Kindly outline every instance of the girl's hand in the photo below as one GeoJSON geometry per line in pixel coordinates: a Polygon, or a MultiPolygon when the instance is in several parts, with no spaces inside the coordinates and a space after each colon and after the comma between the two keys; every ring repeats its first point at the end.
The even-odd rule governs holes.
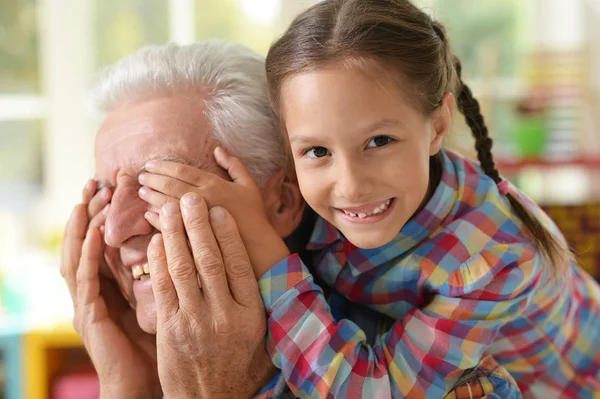
{"type": "MultiPolygon", "coordinates": [[[[229,173],[232,183],[212,173],[187,165],[176,162],[157,160],[149,161],[145,166],[146,172],[139,174],[139,181],[142,186],[138,195],[158,211],[167,202],[178,202],[181,197],[187,193],[195,193],[202,197],[209,207],[221,206],[229,211],[239,227],[240,234],[249,254],[257,279],[278,262],[288,256],[289,252],[283,241],[268,221],[260,191],[254,180],[240,160],[227,154],[220,148],[216,148],[214,154],[217,164],[229,173]]],[[[161,230],[157,212],[147,212],[145,217],[154,227],[161,230]]]]}

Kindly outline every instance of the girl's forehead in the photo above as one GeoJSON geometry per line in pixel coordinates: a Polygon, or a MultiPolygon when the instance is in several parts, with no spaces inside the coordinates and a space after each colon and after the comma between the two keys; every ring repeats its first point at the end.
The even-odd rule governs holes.
{"type": "Polygon", "coordinates": [[[380,114],[382,118],[390,119],[394,117],[399,117],[420,112],[414,105],[414,99],[410,98],[408,94],[398,86],[397,81],[388,77],[374,77],[356,69],[336,68],[329,68],[320,70],[309,71],[293,76],[285,82],[281,98],[281,108],[283,119],[287,122],[290,117],[301,117],[304,123],[311,121],[311,116],[316,117],[330,118],[342,117],[348,120],[367,114],[380,114]]]}

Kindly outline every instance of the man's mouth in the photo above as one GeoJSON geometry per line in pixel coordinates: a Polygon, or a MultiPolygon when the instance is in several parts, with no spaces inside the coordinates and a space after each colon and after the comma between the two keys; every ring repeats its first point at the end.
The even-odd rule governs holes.
{"type": "Polygon", "coordinates": [[[150,272],[148,263],[144,263],[143,265],[136,265],[132,267],[132,275],[135,280],[140,280],[145,276],[149,276],[150,272]]]}

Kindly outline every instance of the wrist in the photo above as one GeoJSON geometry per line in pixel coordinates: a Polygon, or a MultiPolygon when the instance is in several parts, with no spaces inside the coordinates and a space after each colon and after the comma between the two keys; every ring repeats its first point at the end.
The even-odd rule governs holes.
{"type": "Polygon", "coordinates": [[[132,389],[129,387],[117,386],[113,384],[104,384],[100,383],[100,399],[128,398],[129,399],[162,399],[162,392],[152,392],[151,388],[141,389],[132,389]]]}
{"type": "Polygon", "coordinates": [[[254,224],[251,231],[240,231],[243,240],[257,280],[264,274],[279,262],[290,255],[289,249],[283,240],[274,229],[267,220],[258,224],[254,224]]]}
{"type": "Polygon", "coordinates": [[[264,237],[260,246],[257,250],[260,260],[255,264],[253,263],[255,274],[258,280],[268,271],[281,261],[290,256],[289,250],[282,238],[278,236],[275,232],[270,236],[264,237]]]}

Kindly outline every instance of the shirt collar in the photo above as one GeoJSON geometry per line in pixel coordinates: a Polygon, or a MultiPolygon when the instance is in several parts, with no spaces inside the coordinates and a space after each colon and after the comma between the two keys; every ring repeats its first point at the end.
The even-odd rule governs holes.
{"type": "Polygon", "coordinates": [[[433,233],[451,211],[458,197],[458,180],[456,168],[446,151],[441,150],[443,169],[440,182],[433,195],[424,208],[406,223],[398,234],[392,241],[380,248],[365,250],[352,246],[334,226],[322,218],[318,217],[310,239],[306,247],[309,250],[319,250],[339,242],[335,247],[336,252],[353,248],[358,254],[348,253],[348,263],[362,273],[367,270],[406,253],[433,233]]]}

